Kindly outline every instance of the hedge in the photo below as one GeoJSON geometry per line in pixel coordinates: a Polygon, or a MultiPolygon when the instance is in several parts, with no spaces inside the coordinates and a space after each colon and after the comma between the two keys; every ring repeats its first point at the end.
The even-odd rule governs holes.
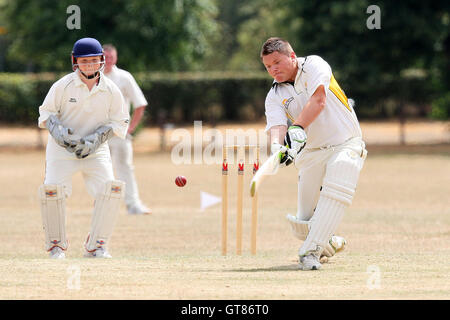
{"type": "MultiPolygon", "coordinates": [[[[195,120],[201,120],[214,124],[221,121],[255,121],[264,120],[264,103],[266,95],[271,86],[272,81],[266,72],[261,72],[240,74],[228,72],[209,72],[207,73],[138,73],[134,75],[149,103],[144,125],[161,125],[167,122],[178,123],[191,123],[195,120]]],[[[36,124],[38,116],[38,109],[52,84],[63,75],[50,73],[32,74],[20,74],[0,73],[0,123],[31,125],[36,124]]],[[[419,97],[427,97],[418,108],[423,111],[431,92],[429,86],[423,85],[428,80],[416,77],[408,82],[397,80],[384,82],[375,88],[371,87],[369,92],[360,92],[354,90],[355,95],[348,95],[356,100],[356,108],[359,118],[379,118],[394,117],[398,115],[398,93],[402,90],[402,102],[415,101],[419,97]],[[402,82],[401,89],[392,84],[402,82]]],[[[427,116],[421,111],[420,116],[427,116]]]]}
{"type": "MultiPolygon", "coordinates": [[[[239,75],[228,73],[139,73],[134,75],[149,103],[148,111],[146,117],[146,125],[153,125],[168,121],[176,123],[185,123],[200,119],[211,122],[226,120],[238,120],[247,121],[258,120],[264,117],[264,101],[267,92],[270,88],[272,80],[264,73],[258,73],[239,75]]],[[[38,117],[38,110],[52,84],[64,74],[22,74],[0,73],[0,122],[14,124],[35,124],[38,117]]]]}

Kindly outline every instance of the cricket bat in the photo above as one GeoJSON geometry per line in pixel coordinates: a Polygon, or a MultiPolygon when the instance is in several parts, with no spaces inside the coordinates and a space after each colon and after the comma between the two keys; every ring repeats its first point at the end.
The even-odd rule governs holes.
{"type": "Polygon", "coordinates": [[[278,170],[283,153],[280,150],[279,152],[272,154],[264,163],[258,170],[254,176],[251,181],[250,189],[250,193],[251,197],[254,197],[262,182],[266,176],[275,174],[278,170]]]}

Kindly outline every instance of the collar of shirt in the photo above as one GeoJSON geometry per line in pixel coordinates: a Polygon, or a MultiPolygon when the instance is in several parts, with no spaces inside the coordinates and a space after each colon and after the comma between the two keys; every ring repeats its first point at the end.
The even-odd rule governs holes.
{"type": "Polygon", "coordinates": [[[287,81],[279,83],[279,82],[274,81],[272,85],[272,87],[275,87],[282,84],[289,84],[293,86],[294,86],[294,82],[292,81],[287,81]]]}
{"type": "MultiPolygon", "coordinates": [[[[298,59],[297,57],[298,65],[297,63],[298,69],[296,79],[301,76],[302,73],[304,73],[304,69],[303,68],[305,63],[307,59],[307,57],[299,57],[298,59]]],[[[272,88],[275,88],[275,90],[277,89],[278,85],[285,84],[289,84],[293,86],[294,88],[295,82],[296,81],[287,81],[279,83],[275,81],[274,81],[272,85],[272,88]]]]}
{"type": "MultiPolygon", "coordinates": [[[[101,71],[100,73],[99,80],[96,86],[94,86],[92,91],[96,90],[107,91],[107,89],[104,78],[104,75],[101,71]]],[[[78,68],[74,73],[74,76],[75,86],[80,86],[87,85],[81,80],[78,68]]]]}
{"type": "Polygon", "coordinates": [[[111,71],[109,73],[105,73],[106,76],[111,76],[117,73],[118,69],[119,68],[115,65],[114,64],[111,68],[111,71]]]}

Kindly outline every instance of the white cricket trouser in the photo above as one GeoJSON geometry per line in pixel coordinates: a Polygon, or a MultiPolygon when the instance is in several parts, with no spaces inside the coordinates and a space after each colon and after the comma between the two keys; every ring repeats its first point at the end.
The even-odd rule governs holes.
{"type": "Polygon", "coordinates": [[[114,176],[111,158],[108,153],[103,153],[100,155],[96,155],[94,158],[89,156],[83,159],[75,159],[71,158],[61,159],[50,159],[46,160],[45,179],[43,184],[52,184],[63,185],[66,197],[70,196],[72,192],[72,178],[75,173],[81,172],[88,192],[92,197],[96,198],[99,192],[103,192],[106,182],[114,180],[114,176]]]}
{"type": "Polygon", "coordinates": [[[299,169],[298,194],[298,209],[297,216],[299,220],[310,221],[310,231],[299,252],[300,256],[310,251],[317,250],[318,245],[322,250],[330,238],[334,233],[341,221],[346,208],[351,204],[360,172],[367,154],[364,143],[361,138],[353,138],[342,144],[324,149],[305,149],[299,155],[296,161],[296,165],[299,169]]]}
{"type": "Polygon", "coordinates": [[[108,142],[110,149],[113,165],[116,175],[117,179],[122,181],[126,183],[125,197],[125,201],[127,205],[136,205],[140,203],[139,193],[138,188],[136,181],[134,172],[133,157],[133,152],[132,141],[129,139],[121,139],[117,137],[112,137],[108,142]]]}

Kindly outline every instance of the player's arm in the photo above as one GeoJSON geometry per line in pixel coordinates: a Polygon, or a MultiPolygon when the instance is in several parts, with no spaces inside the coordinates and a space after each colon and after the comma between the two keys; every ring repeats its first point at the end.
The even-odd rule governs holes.
{"type": "Polygon", "coordinates": [[[142,119],[144,114],[146,105],[144,105],[137,108],[135,108],[133,114],[131,118],[130,124],[128,130],[128,134],[133,134],[133,133],[136,129],[137,125],[138,126],[142,119]]]}
{"type": "Polygon", "coordinates": [[[295,120],[292,126],[288,128],[287,138],[291,149],[298,154],[305,147],[307,137],[305,131],[306,128],[318,117],[325,107],[326,101],[326,90],[328,89],[332,73],[329,64],[319,56],[310,56],[304,67],[305,72],[298,75],[295,80],[294,87],[300,89],[300,90],[308,85],[309,90],[308,94],[309,98],[305,106],[295,120]]]}
{"type": "Polygon", "coordinates": [[[59,118],[55,115],[50,115],[48,119],[43,122],[45,126],[48,130],[53,138],[56,142],[56,143],[70,152],[74,152],[75,148],[80,142],[78,139],[74,139],[70,136],[75,132],[72,128],[67,128],[63,126],[59,118]]]}
{"type": "Polygon", "coordinates": [[[134,77],[130,73],[126,73],[127,77],[127,84],[124,89],[125,91],[124,96],[127,96],[132,102],[133,106],[137,106],[136,107],[131,118],[129,127],[127,133],[132,134],[141,121],[145,112],[145,108],[148,104],[148,103],[142,91],[136,81],[134,77]]]}
{"type": "Polygon", "coordinates": [[[38,126],[41,128],[46,128],[57,144],[65,149],[70,152],[74,152],[74,148],[79,142],[79,140],[75,140],[71,135],[75,131],[71,128],[66,128],[61,122],[58,116],[59,112],[59,108],[56,101],[60,101],[61,92],[58,88],[60,83],[59,81],[54,83],[47,94],[42,105],[39,108],[39,113],[38,126]]]}
{"type": "Polygon", "coordinates": [[[293,126],[300,126],[305,129],[318,117],[325,107],[326,101],[326,95],[325,90],[323,85],[320,85],[316,90],[307,103],[293,124],[293,126]]]}
{"type": "Polygon", "coordinates": [[[278,125],[271,127],[269,131],[270,140],[271,144],[275,143],[282,144],[284,143],[284,139],[286,135],[287,131],[287,125],[278,125]]]}
{"type": "Polygon", "coordinates": [[[127,134],[130,120],[130,115],[127,108],[126,108],[123,96],[119,89],[118,90],[117,86],[113,92],[113,98],[109,112],[109,119],[108,126],[111,126],[115,135],[125,140],[127,134]]]}
{"type": "MultiPolygon", "coordinates": [[[[287,149],[284,142],[287,130],[287,123],[288,121],[287,116],[278,98],[270,91],[266,98],[265,105],[265,113],[267,122],[266,131],[268,132],[271,145],[271,153],[273,154],[281,152],[286,154],[287,149]]],[[[292,161],[286,163],[287,155],[280,160],[283,165],[289,165],[292,161]]]]}
{"type": "Polygon", "coordinates": [[[290,150],[289,150],[292,157],[295,158],[298,153],[303,149],[306,144],[307,136],[305,130],[319,115],[325,107],[326,99],[326,95],[325,90],[323,85],[319,85],[316,90],[300,113],[299,115],[292,125],[288,129],[286,137],[286,143],[290,150]]]}

